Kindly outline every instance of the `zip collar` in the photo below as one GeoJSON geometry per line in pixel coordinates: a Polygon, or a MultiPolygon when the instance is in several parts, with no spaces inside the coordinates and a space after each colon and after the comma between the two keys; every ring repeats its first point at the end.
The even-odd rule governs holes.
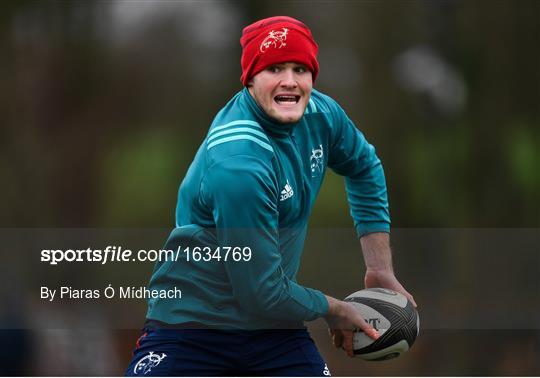
{"type": "Polygon", "coordinates": [[[277,122],[267,115],[257,103],[251,95],[247,87],[244,87],[242,93],[248,104],[250,109],[255,115],[261,126],[273,136],[278,137],[285,137],[290,136],[294,127],[299,124],[301,120],[295,123],[289,123],[285,124],[277,122]]]}

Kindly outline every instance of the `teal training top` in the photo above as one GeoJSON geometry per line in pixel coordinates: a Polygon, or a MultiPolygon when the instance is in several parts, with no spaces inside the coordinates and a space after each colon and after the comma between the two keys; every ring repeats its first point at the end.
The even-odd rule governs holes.
{"type": "Polygon", "coordinates": [[[279,124],[272,120],[257,104],[245,87],[217,114],[179,189],[175,227],[164,248],[180,252],[177,261],[161,261],[156,264],[148,289],[153,290],[169,290],[175,287],[182,291],[182,299],[149,298],[147,318],[171,324],[195,322],[212,327],[240,329],[265,329],[295,326],[325,315],[328,311],[328,302],[320,291],[302,286],[296,281],[310,213],[328,167],[346,178],[347,197],[358,236],[373,232],[389,232],[390,222],[384,173],[374,149],[334,100],[314,89],[304,115],[296,124],[279,124]],[[226,258],[227,247],[245,248],[246,255],[231,252],[226,258]]]}

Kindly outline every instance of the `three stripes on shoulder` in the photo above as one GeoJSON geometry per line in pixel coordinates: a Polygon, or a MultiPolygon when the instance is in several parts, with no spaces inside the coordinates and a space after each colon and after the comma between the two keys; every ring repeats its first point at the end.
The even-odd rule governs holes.
{"type": "MultiPolygon", "coordinates": [[[[258,122],[251,120],[236,120],[220,126],[213,128],[208,135],[207,142],[207,150],[224,143],[240,140],[249,140],[272,152],[274,152],[269,140],[262,127],[258,122]]],[[[317,109],[312,99],[311,98],[304,114],[316,113],[317,109]]]]}
{"type": "Polygon", "coordinates": [[[249,140],[254,142],[266,149],[273,152],[273,149],[266,134],[264,132],[261,126],[258,122],[250,120],[236,120],[238,121],[233,121],[221,126],[218,126],[211,130],[207,139],[207,150],[221,144],[238,140],[249,140]]]}

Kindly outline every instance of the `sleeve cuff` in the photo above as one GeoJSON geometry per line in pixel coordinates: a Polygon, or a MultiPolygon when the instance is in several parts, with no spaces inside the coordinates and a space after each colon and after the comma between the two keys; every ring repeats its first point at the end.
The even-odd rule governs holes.
{"type": "Polygon", "coordinates": [[[390,233],[390,223],[386,222],[371,222],[367,223],[360,223],[355,226],[358,237],[359,238],[371,233],[380,232],[390,233]]]}
{"type": "Polygon", "coordinates": [[[329,306],[328,301],[325,295],[321,292],[318,293],[322,296],[321,301],[321,316],[324,317],[328,315],[329,310],[329,306]]]}

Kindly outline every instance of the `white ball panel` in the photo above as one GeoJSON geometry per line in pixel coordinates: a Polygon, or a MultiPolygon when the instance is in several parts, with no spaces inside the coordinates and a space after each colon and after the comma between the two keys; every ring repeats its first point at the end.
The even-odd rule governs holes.
{"type": "Polygon", "coordinates": [[[390,321],[377,311],[371,307],[360,303],[354,302],[350,302],[363,316],[366,321],[371,324],[374,328],[378,330],[383,329],[387,329],[391,327],[390,321]]]}
{"type": "Polygon", "coordinates": [[[366,298],[382,300],[396,305],[402,308],[405,308],[407,304],[407,298],[400,293],[385,289],[365,289],[354,293],[345,298],[345,300],[357,297],[361,297],[366,298]]]}
{"type": "MultiPolygon", "coordinates": [[[[364,348],[372,344],[375,340],[372,339],[363,332],[357,331],[353,333],[353,349],[356,350],[364,348]]],[[[379,332],[381,336],[389,329],[386,328],[384,329],[380,329],[379,332]]]]}
{"type": "MultiPolygon", "coordinates": [[[[397,343],[393,345],[383,349],[374,352],[358,355],[356,355],[363,359],[368,360],[377,360],[389,355],[397,353],[400,354],[406,352],[409,348],[409,344],[404,340],[402,340],[397,343]]],[[[394,355],[390,357],[397,357],[394,355]]]]}

